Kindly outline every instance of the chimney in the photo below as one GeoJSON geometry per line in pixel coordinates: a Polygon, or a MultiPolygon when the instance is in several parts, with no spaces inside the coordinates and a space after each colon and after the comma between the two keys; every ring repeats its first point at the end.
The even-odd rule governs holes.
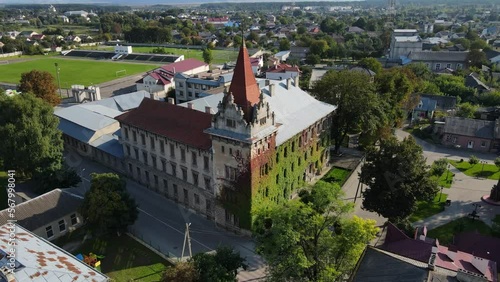
{"type": "Polygon", "coordinates": [[[169,105],[170,104],[175,105],[175,101],[174,98],[169,97],[167,100],[169,105]]]}
{"type": "Polygon", "coordinates": [[[290,90],[292,85],[291,81],[292,79],[291,78],[287,78],[286,83],[287,86],[286,86],[288,90],[290,90]]]}
{"type": "Polygon", "coordinates": [[[299,86],[299,76],[297,75],[294,80],[294,86],[298,88],[299,86]]]}
{"type": "Polygon", "coordinates": [[[269,93],[270,97],[273,97],[275,94],[275,84],[270,84],[269,87],[269,93]]]}
{"type": "Polygon", "coordinates": [[[211,107],[209,106],[205,106],[205,113],[207,113],[211,114],[211,107]]]}
{"type": "Polygon", "coordinates": [[[193,109],[193,103],[192,102],[188,102],[187,105],[187,106],[189,109],[193,109]]]}

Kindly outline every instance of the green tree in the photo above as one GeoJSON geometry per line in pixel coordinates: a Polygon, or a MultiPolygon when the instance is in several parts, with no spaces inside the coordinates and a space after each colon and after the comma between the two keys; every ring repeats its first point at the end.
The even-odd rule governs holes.
{"type": "Polygon", "coordinates": [[[364,68],[371,70],[377,74],[381,73],[383,68],[381,63],[376,59],[374,58],[368,57],[361,59],[358,63],[358,65],[364,68]]]}
{"type": "Polygon", "coordinates": [[[50,73],[46,71],[33,70],[26,73],[22,73],[19,88],[20,92],[32,92],[35,96],[44,100],[53,106],[57,106],[60,102],[60,98],[57,94],[57,88],[54,77],[50,73]]]}
{"type": "Polygon", "coordinates": [[[288,39],[284,38],[279,41],[279,50],[282,51],[290,50],[290,43],[288,39]]]}
{"type": "Polygon", "coordinates": [[[92,231],[99,235],[109,234],[115,232],[119,234],[126,231],[127,227],[135,222],[138,216],[138,210],[134,199],[130,197],[126,189],[126,182],[116,174],[111,173],[97,174],[93,173],[91,176],[92,178],[90,190],[86,193],[82,206],[80,207],[80,211],[85,222],[92,231]]]}
{"type": "Polygon", "coordinates": [[[373,220],[366,220],[356,217],[347,220],[347,213],[352,210],[352,204],[342,201],[343,193],[339,186],[320,181],[312,188],[312,192],[301,193],[301,200],[297,199],[287,202],[282,206],[260,211],[257,216],[255,225],[256,249],[268,262],[271,281],[332,281],[351,273],[367,242],[374,238],[378,230],[373,220]]]}
{"type": "Polygon", "coordinates": [[[466,101],[471,100],[475,92],[474,93],[474,89],[465,86],[465,81],[464,77],[458,76],[447,76],[441,75],[443,76],[437,76],[434,80],[434,82],[438,87],[443,94],[449,96],[453,96],[460,97],[462,101],[466,101]]]}
{"type": "Polygon", "coordinates": [[[61,169],[62,165],[62,161],[63,143],[60,130],[58,128],[59,121],[57,117],[53,115],[53,108],[49,104],[29,93],[25,93],[11,97],[4,95],[0,95],[0,135],[5,137],[0,139],[0,158],[3,159],[4,163],[9,165],[8,169],[14,169],[20,176],[28,178],[46,173],[52,173],[61,169]]]}
{"type": "Polygon", "coordinates": [[[380,108],[373,83],[367,83],[370,79],[366,74],[359,72],[351,72],[347,71],[335,72],[326,73],[321,80],[317,81],[313,87],[312,92],[319,100],[337,106],[333,116],[331,130],[331,136],[334,140],[335,150],[338,154],[342,143],[348,133],[362,131],[366,133],[377,131],[379,122],[383,117],[383,113],[376,111],[380,108]]]}
{"type": "Polygon", "coordinates": [[[474,155],[472,155],[470,156],[468,161],[471,166],[473,166],[479,163],[479,158],[474,155]]]}
{"type": "Polygon", "coordinates": [[[472,105],[471,103],[467,102],[459,105],[456,114],[456,116],[460,117],[469,118],[474,118],[475,116],[476,110],[477,112],[478,106],[476,105],[472,105]]]}
{"type": "Polygon", "coordinates": [[[404,67],[412,71],[415,75],[418,78],[425,81],[430,80],[433,78],[433,74],[429,68],[424,63],[418,62],[420,63],[410,63],[404,67]]]}
{"type": "Polygon", "coordinates": [[[328,45],[326,41],[324,40],[313,40],[310,45],[310,54],[313,54],[323,57],[326,52],[328,49],[328,45]]]}
{"type": "Polygon", "coordinates": [[[482,65],[486,65],[488,62],[486,55],[484,52],[474,49],[475,50],[470,50],[467,56],[467,60],[469,61],[469,65],[472,66],[480,68],[482,65]]]}
{"type": "Polygon", "coordinates": [[[175,266],[168,267],[162,276],[161,282],[195,282],[199,281],[199,275],[194,263],[190,261],[191,262],[179,262],[175,264],[175,266]]]}
{"type": "Polygon", "coordinates": [[[203,51],[202,55],[205,63],[210,64],[212,63],[213,59],[213,57],[212,50],[208,48],[204,48],[206,49],[203,49],[203,51]]]}
{"type": "Polygon", "coordinates": [[[231,282],[236,281],[237,271],[240,267],[246,269],[245,259],[240,256],[239,252],[235,252],[232,247],[217,247],[215,255],[204,253],[199,253],[193,256],[192,261],[199,275],[198,281],[201,282],[208,281],[231,282]]]}
{"type": "Polygon", "coordinates": [[[408,217],[416,208],[416,201],[431,200],[435,196],[438,191],[437,183],[430,178],[430,174],[427,170],[426,161],[422,153],[422,147],[418,145],[412,137],[405,138],[403,141],[399,142],[394,136],[385,140],[381,141],[379,148],[373,147],[368,148],[366,156],[366,162],[362,167],[360,175],[360,181],[367,186],[363,194],[363,209],[377,213],[393,222],[398,222],[408,217]]]}
{"type": "Polygon", "coordinates": [[[437,160],[432,164],[431,171],[432,175],[440,177],[442,175],[446,172],[448,164],[448,162],[446,158],[442,158],[437,160]]]}
{"type": "Polygon", "coordinates": [[[494,162],[498,169],[499,168],[500,170],[500,157],[496,157],[498,158],[495,158],[494,162]]]}
{"type": "Polygon", "coordinates": [[[305,62],[310,65],[315,65],[321,63],[321,57],[319,55],[313,54],[308,54],[306,58],[305,62]]]}

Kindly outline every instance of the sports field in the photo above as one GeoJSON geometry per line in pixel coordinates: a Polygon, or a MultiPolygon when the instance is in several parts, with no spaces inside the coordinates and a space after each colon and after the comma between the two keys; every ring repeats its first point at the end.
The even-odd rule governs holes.
{"type": "Polygon", "coordinates": [[[97,84],[115,79],[120,77],[148,71],[157,67],[156,65],[148,64],[141,64],[121,63],[109,61],[105,62],[93,60],[67,59],[52,57],[49,58],[38,58],[34,60],[4,64],[0,64],[0,82],[15,83],[19,83],[22,73],[30,71],[34,69],[38,70],[47,71],[56,77],[56,72],[55,63],[57,63],[59,68],[61,88],[69,88],[74,84],[79,84],[86,85],[97,84]]]}

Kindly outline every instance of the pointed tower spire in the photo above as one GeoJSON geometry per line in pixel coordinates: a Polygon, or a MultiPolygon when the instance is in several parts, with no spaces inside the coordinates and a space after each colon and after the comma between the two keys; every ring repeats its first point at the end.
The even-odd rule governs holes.
{"type": "Polygon", "coordinates": [[[260,91],[253,73],[249,57],[248,51],[245,45],[244,37],[242,35],[242,44],[238,56],[229,91],[234,97],[234,102],[242,108],[245,120],[251,122],[253,113],[252,107],[259,102],[260,91]]]}

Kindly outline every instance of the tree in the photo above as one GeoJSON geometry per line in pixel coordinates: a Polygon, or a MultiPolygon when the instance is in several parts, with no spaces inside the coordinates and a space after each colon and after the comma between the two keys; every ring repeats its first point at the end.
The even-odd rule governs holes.
{"type": "Polygon", "coordinates": [[[90,175],[92,178],[90,190],[86,193],[82,206],[80,207],[80,211],[86,223],[92,231],[99,235],[109,234],[113,232],[121,233],[126,231],[127,226],[133,224],[136,220],[138,216],[137,206],[134,199],[132,199],[126,190],[126,182],[116,174],[111,173],[97,174],[94,173],[90,175]]]}
{"type": "Polygon", "coordinates": [[[498,169],[499,168],[500,170],[500,157],[496,157],[498,158],[495,158],[494,162],[498,169]]]}
{"type": "Polygon", "coordinates": [[[363,209],[377,213],[393,222],[398,222],[408,217],[416,208],[416,201],[431,200],[435,196],[438,191],[437,183],[431,179],[422,152],[422,147],[419,146],[411,136],[400,142],[394,136],[385,140],[381,141],[379,148],[373,147],[368,148],[366,155],[366,162],[362,167],[360,175],[360,181],[364,184],[368,186],[363,193],[364,199],[362,205],[363,209]]]}
{"type": "Polygon", "coordinates": [[[306,58],[305,62],[310,65],[315,65],[320,63],[321,61],[321,59],[319,55],[313,54],[308,54],[306,58]]]}
{"type": "Polygon", "coordinates": [[[288,39],[286,38],[284,38],[279,41],[279,50],[282,51],[290,50],[290,43],[288,39]]]}
{"type": "Polygon", "coordinates": [[[208,48],[204,48],[206,49],[203,49],[203,53],[202,55],[205,63],[209,64],[213,61],[213,57],[212,50],[208,48]]]}
{"type": "Polygon", "coordinates": [[[364,58],[359,61],[358,64],[358,65],[362,67],[370,70],[376,73],[377,74],[381,73],[382,69],[382,65],[378,60],[374,58],[368,57],[369,58],[364,58]]]}
{"type": "Polygon", "coordinates": [[[469,61],[469,65],[472,66],[480,68],[482,65],[486,65],[488,62],[486,55],[484,52],[474,49],[475,50],[470,50],[467,56],[467,60],[469,61]]]}
{"type": "Polygon", "coordinates": [[[199,275],[197,270],[193,262],[179,262],[172,266],[167,268],[162,277],[161,282],[197,282],[199,279],[199,275]]]}
{"type": "Polygon", "coordinates": [[[326,52],[328,48],[328,45],[326,41],[324,40],[313,40],[310,45],[310,54],[314,54],[319,56],[322,57],[326,52]]]}
{"type": "Polygon", "coordinates": [[[383,117],[383,113],[377,111],[380,107],[378,100],[374,92],[374,85],[366,82],[371,79],[366,74],[359,72],[342,71],[340,72],[329,72],[323,76],[321,80],[316,82],[311,92],[321,101],[337,106],[332,118],[331,135],[335,143],[335,150],[338,154],[342,143],[348,133],[361,131],[365,133],[373,132],[377,130],[379,126],[379,122],[383,117]]]}
{"type": "Polygon", "coordinates": [[[239,252],[234,252],[233,248],[229,247],[217,247],[215,255],[204,253],[199,253],[193,256],[192,261],[199,274],[198,281],[202,282],[207,281],[231,282],[236,281],[237,271],[240,267],[246,269],[245,259],[241,258],[239,252]]]}
{"type": "Polygon", "coordinates": [[[474,118],[476,112],[478,108],[478,106],[476,105],[472,105],[471,103],[467,102],[459,105],[456,114],[456,116],[460,117],[469,118],[474,118]]]}
{"type": "Polygon", "coordinates": [[[281,206],[259,211],[255,225],[256,249],[268,262],[271,281],[332,281],[351,273],[367,242],[374,238],[378,230],[373,220],[366,220],[356,217],[349,219],[345,216],[352,210],[352,204],[342,201],[343,193],[338,185],[320,181],[313,187],[311,192],[301,192],[301,198],[290,201],[281,206]]]}
{"type": "Polygon", "coordinates": [[[53,106],[57,106],[60,102],[60,98],[57,94],[57,88],[54,77],[50,73],[46,71],[33,70],[26,73],[22,73],[19,88],[20,92],[32,92],[35,96],[44,100],[53,106]]]}
{"type": "Polygon", "coordinates": [[[470,156],[468,161],[471,166],[473,166],[479,163],[479,158],[474,155],[472,155],[470,156]]]}
{"type": "Polygon", "coordinates": [[[0,139],[0,155],[4,162],[4,164],[8,164],[10,169],[16,170],[17,174],[23,177],[29,178],[33,176],[56,172],[62,167],[62,161],[63,143],[60,130],[58,128],[59,121],[57,117],[53,115],[53,109],[49,104],[29,93],[24,93],[13,97],[9,97],[5,95],[0,95],[0,135],[5,137],[0,139]]]}
{"type": "Polygon", "coordinates": [[[437,176],[439,177],[445,173],[447,169],[448,163],[447,159],[443,158],[436,160],[433,164],[431,170],[432,175],[437,176]]]}

